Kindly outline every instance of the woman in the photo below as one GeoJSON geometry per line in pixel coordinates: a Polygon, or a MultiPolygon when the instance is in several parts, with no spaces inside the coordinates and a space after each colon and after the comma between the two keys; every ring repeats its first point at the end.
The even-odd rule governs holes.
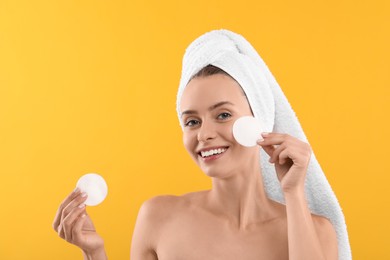
{"type": "MultiPolygon", "coordinates": [[[[205,174],[212,179],[212,189],[178,196],[159,196],[146,201],[140,209],[133,235],[131,251],[131,259],[282,259],[338,259],[338,248],[336,232],[330,221],[326,218],[310,213],[305,194],[305,179],[312,152],[308,143],[302,141],[288,134],[272,132],[263,134],[263,139],[258,141],[258,145],[251,148],[241,146],[234,139],[232,133],[232,124],[240,117],[250,115],[255,116],[252,97],[247,95],[248,91],[246,84],[240,84],[236,79],[241,76],[234,77],[229,73],[215,65],[206,64],[199,70],[194,68],[191,73],[185,73],[192,55],[188,54],[184,59],[181,86],[178,96],[178,112],[183,131],[183,139],[186,150],[205,174]],[[261,154],[261,150],[268,154],[276,172],[285,201],[285,205],[270,199],[264,188],[261,154]]],[[[81,248],[85,259],[106,259],[103,240],[96,232],[83,204],[87,195],[76,189],[64,201],[59,208],[53,226],[61,237],[81,248]]],[[[201,56],[200,52],[193,52],[195,59],[201,56]]],[[[207,59],[202,58],[202,62],[207,63],[207,59]]],[[[195,48],[204,48],[196,44],[195,48]]],[[[228,46],[226,53],[231,51],[228,46]]],[[[215,47],[215,40],[211,45],[215,47]]]]}

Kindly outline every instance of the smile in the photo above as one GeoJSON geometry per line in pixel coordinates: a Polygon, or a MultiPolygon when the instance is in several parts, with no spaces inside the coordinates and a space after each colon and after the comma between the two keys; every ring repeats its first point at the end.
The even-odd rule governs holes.
{"type": "Polygon", "coordinates": [[[229,147],[218,147],[220,148],[215,148],[207,150],[200,151],[198,154],[203,158],[208,158],[215,157],[215,156],[223,154],[228,148],[229,147]]]}

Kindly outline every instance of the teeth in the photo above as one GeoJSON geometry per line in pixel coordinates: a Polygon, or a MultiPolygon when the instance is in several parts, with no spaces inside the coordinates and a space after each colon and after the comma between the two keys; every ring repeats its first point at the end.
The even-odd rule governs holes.
{"type": "Polygon", "coordinates": [[[206,157],[216,154],[220,154],[226,151],[226,149],[224,148],[217,148],[219,149],[214,149],[207,151],[201,151],[201,155],[203,158],[206,157]]]}

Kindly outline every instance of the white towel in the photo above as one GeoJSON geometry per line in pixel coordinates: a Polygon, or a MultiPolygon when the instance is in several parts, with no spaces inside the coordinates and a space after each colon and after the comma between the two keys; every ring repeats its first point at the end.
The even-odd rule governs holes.
{"type": "MultiPolygon", "coordinates": [[[[281,89],[265,63],[250,43],[240,35],[224,29],[208,32],[198,38],[187,47],[183,60],[181,78],[177,96],[177,111],[180,122],[180,103],[182,94],[191,77],[209,64],[219,67],[233,77],[241,86],[245,92],[255,117],[261,122],[266,132],[286,133],[308,143],[307,139],[295,113],[281,89]]],[[[343,213],[335,195],[322,170],[313,152],[308,166],[305,184],[305,192],[310,210],[314,213],[328,218],[334,226],[337,233],[339,260],[348,260],[352,259],[347,230],[343,213]]],[[[281,203],[285,204],[283,194],[273,165],[268,162],[269,155],[261,148],[261,164],[264,183],[267,195],[272,199],[281,203]]]]}

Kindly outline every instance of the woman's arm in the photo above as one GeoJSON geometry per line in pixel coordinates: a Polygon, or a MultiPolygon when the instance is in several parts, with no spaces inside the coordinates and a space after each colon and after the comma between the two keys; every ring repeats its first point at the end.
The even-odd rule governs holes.
{"type": "Polygon", "coordinates": [[[338,256],[337,247],[337,240],[335,230],[329,221],[321,217],[313,217],[309,210],[305,196],[304,189],[305,178],[312,151],[309,144],[287,134],[275,133],[269,133],[267,134],[262,134],[265,140],[257,142],[270,157],[270,162],[275,164],[275,170],[283,191],[286,203],[288,231],[288,247],[290,260],[337,260],[338,256]]]}
{"type": "Polygon", "coordinates": [[[303,190],[302,191],[293,193],[285,193],[285,197],[287,214],[288,236],[289,254],[289,260],[296,260],[315,259],[318,260],[338,260],[337,241],[336,233],[331,223],[325,218],[314,216],[310,213],[303,190]]]}
{"type": "Polygon", "coordinates": [[[156,235],[158,232],[158,216],[161,214],[158,214],[158,198],[153,198],[144,202],[139,211],[134,230],[132,239],[131,250],[131,260],[158,260],[157,255],[154,249],[155,247],[156,235]]]}

